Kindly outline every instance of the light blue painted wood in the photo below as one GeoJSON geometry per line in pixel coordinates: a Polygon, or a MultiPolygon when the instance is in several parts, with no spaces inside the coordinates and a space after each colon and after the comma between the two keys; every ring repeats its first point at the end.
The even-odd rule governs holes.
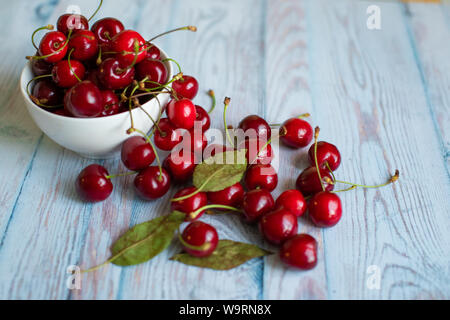
{"type": "MultiPolygon", "coordinates": [[[[337,176],[354,181],[377,182],[398,167],[401,172],[401,181],[394,186],[378,190],[355,191],[342,195],[345,216],[335,228],[324,230],[317,229],[306,219],[301,219],[300,231],[314,235],[320,243],[319,265],[310,272],[293,271],[283,267],[276,256],[253,261],[229,272],[213,272],[168,261],[168,257],[181,249],[175,245],[150,262],[129,268],[110,266],[82,277],[82,290],[66,289],[66,267],[72,264],[89,267],[104,261],[114,240],[130,226],[169,211],[168,201],[175,188],[163,200],[149,203],[138,199],[132,189],[132,177],[124,177],[114,181],[115,189],[112,197],[100,204],[86,205],[78,200],[73,189],[73,181],[80,169],[91,162],[61,148],[40,133],[26,113],[16,86],[19,73],[25,61],[22,57],[33,52],[28,38],[35,27],[55,21],[72,1],[64,0],[59,2],[33,1],[33,5],[23,1],[13,2],[0,13],[1,40],[6,41],[13,35],[17,46],[0,48],[3,60],[0,64],[0,155],[0,178],[0,298],[103,299],[206,299],[243,299],[450,298],[449,226],[448,129],[449,87],[448,83],[449,21],[448,8],[437,5],[410,4],[408,8],[398,3],[381,3],[383,29],[371,32],[365,28],[367,2],[355,1],[216,1],[131,1],[125,10],[118,1],[106,1],[98,17],[115,16],[147,37],[180,25],[195,24],[200,28],[198,34],[180,33],[158,40],[158,44],[182,64],[184,73],[195,75],[201,84],[197,103],[208,109],[210,101],[204,91],[214,88],[219,105],[213,116],[213,127],[222,128],[221,101],[225,95],[232,97],[228,121],[235,126],[243,116],[253,113],[264,114],[269,122],[277,122],[303,112],[312,112],[311,122],[322,127],[321,137],[338,145],[344,159],[337,176]],[[382,278],[380,290],[368,290],[366,269],[370,264],[380,267],[382,278]]],[[[214,224],[222,237],[265,245],[255,227],[244,225],[236,215],[205,216],[205,221],[214,224]]],[[[306,165],[305,150],[297,152],[280,147],[278,155],[280,184],[274,194],[293,186],[300,169],[306,165]]],[[[125,170],[117,158],[103,162],[111,172],[125,170]]],[[[87,15],[95,9],[94,1],[75,1],[87,15]]]]}

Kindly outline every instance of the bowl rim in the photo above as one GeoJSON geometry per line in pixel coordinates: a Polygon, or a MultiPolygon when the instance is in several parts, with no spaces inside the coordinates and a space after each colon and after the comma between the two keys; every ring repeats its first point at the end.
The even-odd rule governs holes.
{"type": "MultiPolygon", "coordinates": [[[[85,122],[94,121],[104,121],[122,118],[129,117],[129,112],[124,112],[112,115],[101,117],[84,118],[76,117],[69,117],[52,113],[40,107],[33,102],[28,95],[26,91],[26,85],[29,80],[25,81],[24,79],[28,70],[32,75],[31,65],[31,61],[28,61],[22,70],[19,84],[23,97],[33,106],[34,110],[52,118],[65,120],[68,121],[76,121],[80,122],[85,121],[85,122]]],[[[168,81],[173,78],[173,73],[172,64],[170,60],[166,60],[168,61],[163,62],[167,68],[168,74],[168,81]]],[[[158,48],[161,54],[161,60],[169,58],[165,51],[164,52],[159,46],[158,48]]],[[[169,90],[167,93],[160,93],[155,96],[160,97],[163,95],[170,94],[169,90]]],[[[141,106],[144,107],[153,101],[153,99],[150,100],[141,106]]],[[[134,108],[131,112],[134,114],[141,108],[134,108]]]]}

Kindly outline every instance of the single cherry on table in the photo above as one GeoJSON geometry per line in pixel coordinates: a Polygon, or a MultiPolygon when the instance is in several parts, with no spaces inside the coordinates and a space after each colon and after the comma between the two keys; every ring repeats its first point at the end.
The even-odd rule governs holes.
{"type": "Polygon", "coordinates": [[[91,164],[82,170],[79,174],[76,180],[76,189],[81,198],[86,201],[91,202],[96,202],[106,200],[113,191],[113,185],[109,177],[109,173],[103,166],[96,164],[91,164]]]}
{"type": "Polygon", "coordinates": [[[279,130],[280,140],[287,146],[293,148],[300,148],[305,147],[312,141],[313,137],[313,130],[310,124],[306,121],[302,119],[296,118],[292,118],[285,121],[281,126],[279,130]]]}
{"type": "Polygon", "coordinates": [[[134,186],[136,191],[139,196],[146,200],[153,200],[161,197],[166,194],[170,187],[171,178],[168,172],[163,168],[161,169],[157,166],[149,166],[139,172],[135,177],[134,182],[134,186]]]}
{"type": "Polygon", "coordinates": [[[303,270],[307,270],[311,269],[315,267],[317,263],[317,242],[312,236],[305,234],[299,234],[292,237],[283,243],[279,253],[280,258],[286,265],[303,270]]]}
{"type": "Polygon", "coordinates": [[[183,247],[186,252],[193,256],[198,257],[205,257],[211,255],[216,248],[218,244],[218,235],[216,229],[212,226],[206,223],[199,221],[194,221],[189,224],[184,230],[181,236],[183,241],[183,247]]]}
{"type": "Polygon", "coordinates": [[[263,235],[265,239],[274,244],[280,244],[292,236],[297,234],[298,226],[297,216],[290,211],[284,208],[280,208],[273,211],[267,213],[263,215],[259,221],[259,230],[263,235]]]}
{"type": "Polygon", "coordinates": [[[274,207],[274,201],[272,196],[270,192],[264,189],[256,189],[247,192],[244,194],[243,205],[242,205],[244,217],[247,222],[252,223],[257,221],[266,213],[271,211],[274,207]]]}
{"type": "Polygon", "coordinates": [[[342,205],[339,197],[336,193],[326,192],[320,192],[316,194],[310,199],[308,207],[308,212],[310,217],[314,224],[320,227],[331,227],[337,224],[341,218],[342,214],[342,205]]]}

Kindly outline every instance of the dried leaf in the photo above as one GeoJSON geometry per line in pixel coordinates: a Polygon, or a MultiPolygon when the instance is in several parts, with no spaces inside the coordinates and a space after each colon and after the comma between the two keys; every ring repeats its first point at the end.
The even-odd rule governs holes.
{"type": "Polygon", "coordinates": [[[111,263],[122,266],[126,266],[138,264],[148,261],[160,253],[168,247],[173,238],[174,233],[185,218],[185,214],[174,210],[171,214],[157,218],[137,225],[130,229],[115,242],[112,247],[112,256],[109,260],[111,263]]]}
{"type": "Polygon", "coordinates": [[[262,249],[254,245],[230,240],[220,240],[216,249],[210,256],[201,258],[192,256],[187,253],[182,253],[174,255],[170,260],[178,261],[185,264],[190,265],[217,270],[228,270],[236,267],[254,258],[260,257],[271,254],[273,253],[263,249],[262,249]]]}
{"type": "Polygon", "coordinates": [[[233,185],[241,180],[247,168],[247,164],[245,154],[245,149],[241,149],[241,150],[222,152],[206,159],[200,164],[196,166],[193,176],[193,183],[196,188],[201,188],[203,192],[219,191],[233,185]]]}

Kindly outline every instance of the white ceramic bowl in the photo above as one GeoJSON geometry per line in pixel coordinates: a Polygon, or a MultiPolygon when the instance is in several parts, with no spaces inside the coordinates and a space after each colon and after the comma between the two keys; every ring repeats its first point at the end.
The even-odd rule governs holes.
{"type": "MultiPolygon", "coordinates": [[[[20,88],[28,111],[36,124],[47,136],[58,144],[85,157],[100,159],[113,157],[117,155],[122,142],[131,136],[125,132],[130,128],[130,116],[129,112],[124,112],[110,116],[94,118],[75,118],[62,116],[54,114],[43,109],[33,103],[27,94],[26,89],[26,85],[33,77],[31,66],[29,63],[23,69],[20,80],[20,88]]],[[[134,127],[146,133],[150,130],[153,124],[147,115],[139,108],[135,108],[132,112],[133,115],[134,127]]],[[[151,115],[153,119],[157,119],[160,111],[160,106],[156,99],[152,99],[141,106],[151,115]]],[[[158,98],[163,109],[168,101],[170,96],[169,94],[159,93],[158,98]]],[[[172,79],[172,68],[169,60],[165,63],[168,73],[168,79],[172,79]]],[[[161,60],[168,57],[161,49],[161,60]]]]}

